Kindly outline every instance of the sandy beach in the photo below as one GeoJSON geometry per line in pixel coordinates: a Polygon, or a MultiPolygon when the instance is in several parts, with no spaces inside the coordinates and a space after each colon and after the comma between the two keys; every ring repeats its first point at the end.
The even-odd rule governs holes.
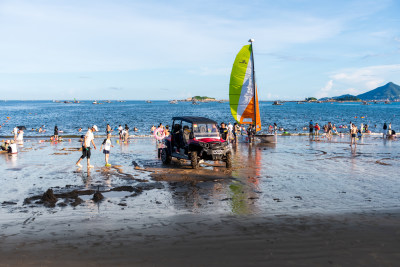
{"type": "Polygon", "coordinates": [[[397,173],[400,162],[397,141],[384,141],[378,136],[365,136],[356,148],[350,148],[347,137],[335,136],[332,141],[310,142],[306,136],[279,137],[277,145],[243,144],[234,147],[234,168],[228,171],[223,164],[207,162],[198,170],[192,170],[188,162],[176,162],[164,167],[157,158],[155,141],[150,138],[135,138],[128,144],[115,143],[110,158],[113,167],[105,168],[103,155],[98,151],[93,152],[92,162],[94,170],[78,169],[73,165],[80,156],[78,139],[59,143],[39,142],[37,138],[27,139],[17,156],[1,154],[0,167],[3,171],[0,193],[0,266],[251,266],[396,266],[400,258],[400,204],[398,199],[400,184],[397,173]],[[48,189],[52,189],[57,199],[53,204],[40,199],[48,189]],[[101,192],[105,198],[99,202],[92,200],[95,191],[101,192]]]}

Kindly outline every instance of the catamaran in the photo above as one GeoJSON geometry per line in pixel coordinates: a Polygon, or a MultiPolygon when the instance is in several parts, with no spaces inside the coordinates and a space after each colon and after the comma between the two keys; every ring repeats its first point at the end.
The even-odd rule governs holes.
{"type": "Polygon", "coordinates": [[[249,39],[250,44],[242,47],[235,59],[232,69],[230,80],[229,98],[231,111],[233,117],[240,125],[247,124],[251,124],[256,134],[253,136],[262,142],[275,143],[277,139],[276,134],[261,134],[261,121],[259,107],[257,88],[255,77],[254,60],[253,45],[254,39],[249,39]]]}

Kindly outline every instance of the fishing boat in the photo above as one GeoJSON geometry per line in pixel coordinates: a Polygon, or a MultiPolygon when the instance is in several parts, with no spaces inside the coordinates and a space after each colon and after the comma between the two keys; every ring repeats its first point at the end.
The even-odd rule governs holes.
{"type": "Polygon", "coordinates": [[[173,100],[169,101],[169,104],[178,104],[178,101],[176,100],[173,100]]]}
{"type": "Polygon", "coordinates": [[[254,40],[250,39],[250,44],[242,47],[235,59],[232,69],[229,88],[229,99],[232,117],[241,125],[246,124],[252,125],[255,132],[255,138],[262,142],[271,143],[277,143],[277,138],[276,134],[261,133],[261,123],[258,98],[257,87],[255,79],[253,44],[254,40]]]}
{"type": "Polygon", "coordinates": [[[274,101],[272,105],[284,105],[279,101],[274,101]]]}
{"type": "Polygon", "coordinates": [[[152,101],[148,100],[144,101],[147,103],[152,103],[152,101]]]}

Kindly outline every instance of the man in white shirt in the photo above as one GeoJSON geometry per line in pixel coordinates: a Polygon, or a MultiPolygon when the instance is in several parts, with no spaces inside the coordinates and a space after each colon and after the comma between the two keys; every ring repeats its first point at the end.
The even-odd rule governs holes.
{"type": "Polygon", "coordinates": [[[94,137],[93,132],[98,131],[98,129],[96,125],[93,125],[92,127],[88,129],[87,133],[85,135],[84,139],[82,143],[82,155],[77,162],[76,165],[81,168],[82,166],[80,163],[82,159],[87,158],[87,166],[88,168],[92,168],[95,166],[91,165],[90,164],[90,159],[91,153],[90,148],[90,144],[93,144],[94,149],[96,149],[96,146],[94,142],[94,137]]]}

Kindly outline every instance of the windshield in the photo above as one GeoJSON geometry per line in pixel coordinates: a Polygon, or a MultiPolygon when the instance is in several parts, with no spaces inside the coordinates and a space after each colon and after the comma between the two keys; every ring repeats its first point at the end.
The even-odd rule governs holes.
{"type": "Polygon", "coordinates": [[[198,139],[205,138],[215,138],[219,139],[220,138],[218,129],[216,125],[214,124],[209,124],[201,123],[195,124],[195,122],[193,125],[193,129],[194,137],[198,139]]]}

